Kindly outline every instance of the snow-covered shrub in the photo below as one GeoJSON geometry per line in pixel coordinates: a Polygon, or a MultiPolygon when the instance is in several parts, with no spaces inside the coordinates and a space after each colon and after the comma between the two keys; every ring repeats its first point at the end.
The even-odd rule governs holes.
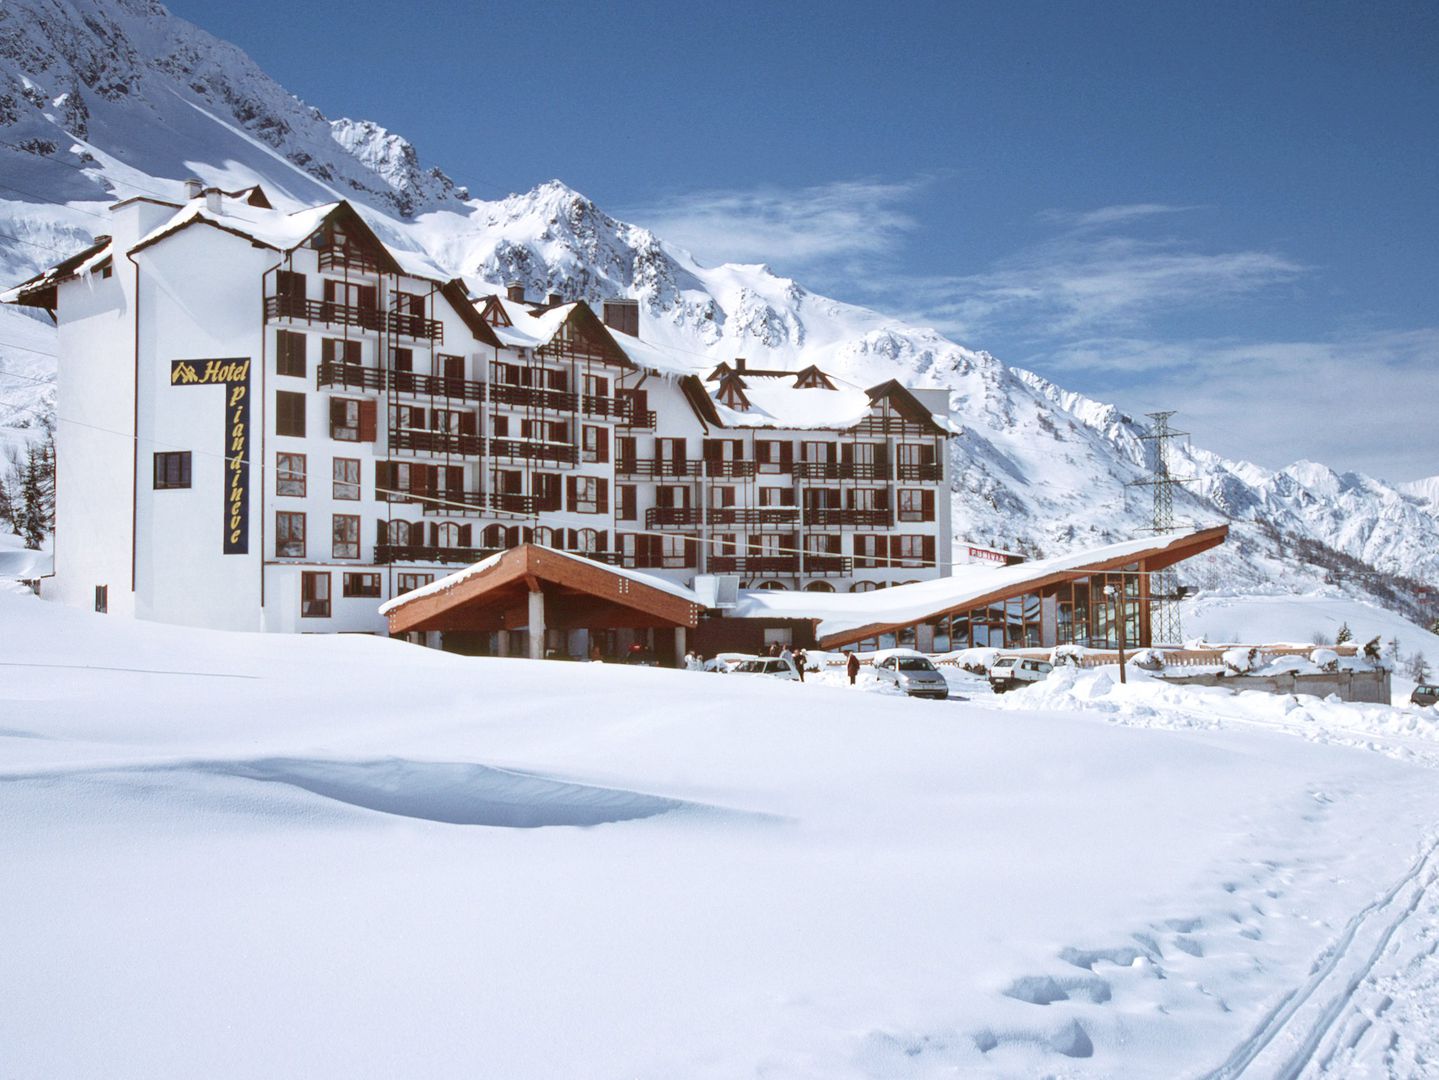
{"type": "Polygon", "coordinates": [[[1161,650],[1150,648],[1146,648],[1135,651],[1128,660],[1129,664],[1142,670],[1151,671],[1162,671],[1165,665],[1165,653],[1161,650]]]}
{"type": "Polygon", "coordinates": [[[1062,644],[1055,647],[1050,656],[1050,663],[1057,668],[1063,666],[1078,667],[1087,650],[1083,646],[1072,644],[1062,644]]]}
{"type": "Polygon", "coordinates": [[[1226,650],[1222,655],[1221,659],[1227,673],[1242,675],[1252,671],[1258,658],[1258,648],[1252,647],[1240,646],[1226,650]]]}
{"type": "Polygon", "coordinates": [[[1336,672],[1339,668],[1339,655],[1331,648],[1316,648],[1309,655],[1309,661],[1324,672],[1336,672]]]}

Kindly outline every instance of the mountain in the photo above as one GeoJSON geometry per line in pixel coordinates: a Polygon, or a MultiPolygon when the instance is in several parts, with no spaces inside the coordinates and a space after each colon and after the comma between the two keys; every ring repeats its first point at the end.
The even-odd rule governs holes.
{"type": "MultiPolygon", "coordinates": [[[[12,282],[82,246],[105,227],[104,207],[116,198],[144,194],[175,198],[189,175],[232,190],[259,181],[280,207],[348,198],[390,242],[422,251],[481,293],[518,280],[530,291],[591,300],[623,295],[640,300],[643,337],[702,368],[739,355],[769,367],[813,362],[865,386],[890,377],[952,389],[951,408],[964,433],[954,441],[955,535],[963,540],[1044,555],[1133,535],[1150,524],[1149,464],[1153,444],[1135,418],[918,326],[820,295],[762,265],[708,266],[644,228],[618,221],[558,180],[498,201],[473,200],[440,170],[426,167],[406,140],[364,120],[330,120],[273,82],[241,51],[144,0],[6,0],[0,19],[0,272],[12,282]]],[[[1187,446],[1173,446],[1170,468],[1188,481],[1174,498],[1177,521],[1234,521],[1232,542],[1187,569],[1188,578],[1205,587],[1257,590],[1344,587],[1413,609],[1411,579],[1439,582],[1439,478],[1402,487],[1303,461],[1277,472],[1187,446]]],[[[23,312],[0,310],[0,437],[23,440],[52,408],[53,331],[23,312]]]]}

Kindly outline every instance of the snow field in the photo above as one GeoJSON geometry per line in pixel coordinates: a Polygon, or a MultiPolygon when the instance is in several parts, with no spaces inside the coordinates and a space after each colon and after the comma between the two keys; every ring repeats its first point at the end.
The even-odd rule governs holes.
{"type": "MultiPolygon", "coordinates": [[[[841,687],[613,666],[460,659],[374,638],[286,638],[200,632],[94,616],[4,592],[0,609],[0,921],[0,1075],[673,1077],[1184,1076],[1221,1068],[1272,1030],[1266,1046],[1284,1046],[1297,1028],[1269,1020],[1311,984],[1314,965],[1348,937],[1345,958],[1376,944],[1369,929],[1407,904],[1439,805],[1428,764],[1246,727],[1141,728],[1114,724],[1088,708],[1017,708],[1026,691],[978,703],[913,701],[841,687]]],[[[1426,1016],[1421,998],[1385,1015],[1426,1016]]],[[[1303,1000],[1332,999],[1326,980],[1303,1000]]]]}

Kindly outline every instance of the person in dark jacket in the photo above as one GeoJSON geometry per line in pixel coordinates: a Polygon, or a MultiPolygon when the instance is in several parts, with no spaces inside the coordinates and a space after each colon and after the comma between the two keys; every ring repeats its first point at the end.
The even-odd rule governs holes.
{"type": "Polygon", "coordinates": [[[846,669],[850,685],[854,685],[860,669],[860,662],[857,655],[854,651],[848,651],[847,656],[846,669]]]}
{"type": "Polygon", "coordinates": [[[803,648],[797,648],[792,655],[792,660],[798,673],[799,681],[803,683],[805,680],[805,673],[808,662],[807,654],[803,648]]]}

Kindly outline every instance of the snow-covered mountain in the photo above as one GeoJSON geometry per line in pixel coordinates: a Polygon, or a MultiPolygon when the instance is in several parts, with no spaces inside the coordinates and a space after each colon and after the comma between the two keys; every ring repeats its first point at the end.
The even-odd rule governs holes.
{"type": "MultiPolygon", "coordinates": [[[[409,142],[367,121],[330,120],[274,83],[242,52],[144,0],[8,0],[0,10],[0,270],[10,282],[80,247],[105,227],[104,207],[115,198],[141,194],[177,197],[188,175],[231,189],[259,181],[279,206],[346,198],[355,202],[388,240],[422,250],[482,293],[519,280],[534,294],[553,292],[590,301],[622,295],[640,300],[643,337],[702,368],[739,355],[769,367],[813,362],[865,386],[889,377],[952,389],[952,412],[965,433],[954,441],[956,536],[964,540],[1046,554],[1136,534],[1150,523],[1150,490],[1130,485],[1148,477],[1147,428],[1130,416],[921,327],[816,294],[762,265],[707,266],[643,228],[618,221],[557,180],[495,202],[473,200],[438,169],[424,167],[409,142]]],[[[1179,521],[1235,521],[1233,540],[1189,572],[1201,585],[1308,588],[1341,570],[1350,588],[1376,588],[1366,571],[1439,582],[1439,478],[1400,487],[1303,461],[1277,473],[1186,446],[1173,448],[1173,474],[1193,478],[1175,500],[1179,521]]],[[[47,411],[53,344],[49,329],[21,312],[0,310],[0,385],[0,425],[32,425],[47,411]]]]}

